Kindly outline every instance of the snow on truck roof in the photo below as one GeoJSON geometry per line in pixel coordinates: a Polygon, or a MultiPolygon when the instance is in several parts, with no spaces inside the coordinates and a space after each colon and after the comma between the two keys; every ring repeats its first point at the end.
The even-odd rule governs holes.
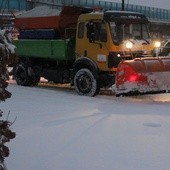
{"type": "Polygon", "coordinates": [[[59,15],[61,11],[57,10],[58,9],[53,9],[47,6],[40,6],[33,8],[34,9],[28,11],[24,11],[21,13],[15,16],[17,18],[21,18],[36,17],[51,16],[57,16],[59,15]]]}
{"type": "Polygon", "coordinates": [[[18,15],[16,14],[15,18],[25,18],[42,17],[52,16],[67,15],[78,15],[91,12],[92,11],[94,10],[91,8],[86,7],[72,6],[63,6],[65,7],[61,10],[55,9],[50,8],[52,7],[46,6],[39,6],[37,7],[36,7],[31,10],[27,11],[23,11],[22,13],[18,13],[18,15]]]}

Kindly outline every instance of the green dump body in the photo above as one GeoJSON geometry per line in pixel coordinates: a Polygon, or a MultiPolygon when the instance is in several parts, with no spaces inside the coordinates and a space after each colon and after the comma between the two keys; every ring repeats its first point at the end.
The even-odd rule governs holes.
{"type": "Polygon", "coordinates": [[[64,40],[61,39],[57,40],[41,40],[23,39],[16,40],[12,43],[16,46],[16,53],[19,57],[23,57],[40,58],[45,59],[60,60],[60,61],[65,60],[74,60],[75,58],[75,39],[71,38],[72,39],[64,40]]]}

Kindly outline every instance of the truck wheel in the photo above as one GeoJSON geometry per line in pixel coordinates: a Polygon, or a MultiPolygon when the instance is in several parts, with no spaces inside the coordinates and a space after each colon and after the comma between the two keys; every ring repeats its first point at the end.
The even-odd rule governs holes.
{"type": "Polygon", "coordinates": [[[96,79],[89,69],[87,69],[83,68],[83,69],[78,70],[76,74],[75,73],[74,81],[74,85],[75,89],[79,95],[91,96],[92,97],[98,94],[100,90],[100,88],[98,84],[96,79]]]}
{"type": "Polygon", "coordinates": [[[25,64],[21,63],[17,65],[16,65],[14,69],[14,77],[18,85],[27,86],[31,86],[31,78],[28,73],[28,68],[25,64]]]}
{"type": "Polygon", "coordinates": [[[34,86],[38,85],[38,84],[40,80],[40,67],[36,66],[35,65],[32,69],[32,85],[34,86]]]}

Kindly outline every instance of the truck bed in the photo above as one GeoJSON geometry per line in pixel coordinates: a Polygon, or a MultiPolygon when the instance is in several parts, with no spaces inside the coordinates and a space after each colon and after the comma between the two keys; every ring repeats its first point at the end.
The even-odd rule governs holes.
{"type": "Polygon", "coordinates": [[[57,29],[59,28],[59,24],[60,16],[44,16],[42,17],[38,17],[22,18],[16,18],[15,21],[15,25],[18,29],[22,30],[33,29],[48,29],[57,28],[57,29]]]}
{"type": "Polygon", "coordinates": [[[75,48],[75,44],[74,39],[64,40],[61,39],[57,40],[41,40],[23,39],[19,39],[21,40],[16,40],[13,42],[16,47],[16,54],[20,57],[29,57],[40,58],[58,60],[74,60],[75,58],[75,52],[74,54],[75,48]]]}

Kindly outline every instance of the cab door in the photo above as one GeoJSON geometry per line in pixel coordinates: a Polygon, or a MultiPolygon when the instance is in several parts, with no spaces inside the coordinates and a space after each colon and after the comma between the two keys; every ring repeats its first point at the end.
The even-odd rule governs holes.
{"type": "Polygon", "coordinates": [[[79,56],[84,56],[89,58],[95,62],[99,69],[99,70],[104,71],[108,71],[108,57],[109,53],[108,46],[108,42],[107,27],[105,22],[101,20],[92,20],[88,22],[83,22],[79,23],[78,28],[78,33],[76,41],[76,51],[79,56]]]}

